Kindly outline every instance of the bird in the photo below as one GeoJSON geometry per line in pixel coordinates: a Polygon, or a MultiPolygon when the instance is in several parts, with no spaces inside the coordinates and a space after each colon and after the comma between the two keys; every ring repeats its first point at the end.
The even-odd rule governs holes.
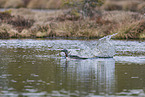
{"type": "Polygon", "coordinates": [[[68,50],[66,49],[62,49],[64,50],[60,50],[65,53],[65,58],[80,59],[88,59],[101,58],[112,58],[114,57],[109,57],[97,56],[90,58],[80,57],[76,55],[70,55],[68,54],[68,50]]]}
{"type": "Polygon", "coordinates": [[[80,57],[76,55],[70,55],[68,54],[68,50],[66,49],[62,49],[64,50],[60,50],[65,53],[65,58],[69,58],[76,59],[87,59],[89,58],[80,57]]]}

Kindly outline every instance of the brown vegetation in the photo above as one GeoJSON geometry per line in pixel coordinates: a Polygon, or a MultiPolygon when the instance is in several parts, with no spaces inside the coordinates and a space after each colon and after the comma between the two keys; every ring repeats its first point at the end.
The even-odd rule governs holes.
{"type": "Polygon", "coordinates": [[[34,21],[35,20],[30,19],[32,20],[28,19],[25,19],[24,17],[17,15],[19,16],[12,16],[10,13],[6,12],[2,12],[1,11],[0,16],[1,23],[6,23],[11,25],[15,27],[18,31],[22,31],[23,29],[27,29],[31,27],[33,25],[34,21]]]}
{"type": "Polygon", "coordinates": [[[106,1],[101,8],[101,9],[110,11],[115,10],[119,10],[130,11],[134,11],[141,12],[141,13],[145,12],[145,4],[144,0],[106,0],[106,1]]]}
{"type": "Polygon", "coordinates": [[[0,25],[0,38],[7,38],[14,37],[18,37],[20,32],[24,29],[28,29],[33,25],[34,21],[35,20],[29,19],[25,19],[24,17],[17,15],[19,16],[12,16],[9,12],[11,11],[7,11],[5,12],[0,12],[0,22],[1,20],[0,25]]]}
{"type": "Polygon", "coordinates": [[[74,15],[66,15],[66,13],[59,12],[51,12],[53,13],[47,12],[32,12],[31,10],[23,9],[11,9],[10,11],[2,12],[0,12],[0,38],[7,38],[16,37],[14,38],[23,37],[51,37],[76,37],[81,38],[79,37],[92,38],[97,38],[102,37],[109,34],[118,33],[115,37],[117,38],[124,39],[144,39],[145,37],[145,16],[138,13],[133,12],[117,11],[109,11],[111,12],[106,11],[102,12],[102,16],[96,15],[95,16],[97,17],[83,19],[82,16],[74,15]]]}
{"type": "Polygon", "coordinates": [[[87,38],[99,37],[98,33],[97,32],[97,23],[96,25],[95,21],[91,21],[88,19],[84,20],[86,21],[82,20],[75,21],[71,22],[73,21],[67,21],[58,23],[56,27],[56,30],[55,30],[57,34],[57,36],[70,37],[89,37],[87,38]]]}
{"type": "Polygon", "coordinates": [[[62,8],[62,4],[63,4],[62,0],[0,0],[0,7],[3,8],[22,8],[23,7],[37,9],[49,9],[47,8],[52,9],[57,9],[62,8]]]}
{"type": "MultiPolygon", "coordinates": [[[[86,17],[82,16],[82,14],[74,10],[73,11],[67,10],[50,12],[46,11],[33,11],[30,9],[26,9],[22,8],[18,9],[12,9],[2,12],[0,12],[0,38],[10,38],[12,37],[17,38],[24,37],[28,38],[37,37],[74,37],[81,38],[79,37],[92,38],[97,38],[102,37],[109,34],[118,33],[115,37],[121,39],[145,39],[145,14],[144,16],[145,9],[145,5],[144,0],[140,0],[136,1],[132,0],[106,0],[106,1],[103,6],[99,7],[101,8],[96,8],[96,13],[94,13],[93,17],[86,17]],[[98,10],[99,9],[102,11],[97,12],[98,10]]],[[[47,9],[45,8],[57,9],[61,8],[63,4],[61,0],[50,0],[0,0],[0,7],[13,7],[17,8],[21,7],[36,8],[47,9]],[[13,3],[14,1],[18,3],[15,4],[13,3]]]]}
{"type": "MultiPolygon", "coordinates": [[[[63,0],[0,0],[0,7],[3,8],[20,8],[24,7],[26,8],[41,9],[59,9],[65,7],[63,6],[64,2],[63,0]]],[[[106,10],[112,11],[113,10],[119,10],[132,11],[145,12],[145,4],[144,0],[103,0],[101,1],[105,1],[103,5],[102,7],[101,5],[101,9],[106,10]]]]}

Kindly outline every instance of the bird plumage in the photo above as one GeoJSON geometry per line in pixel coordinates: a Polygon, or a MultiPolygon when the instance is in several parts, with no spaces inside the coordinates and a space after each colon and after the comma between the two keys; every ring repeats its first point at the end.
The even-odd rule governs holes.
{"type": "Polygon", "coordinates": [[[75,59],[87,59],[89,58],[78,57],[80,56],[74,55],[70,55],[68,54],[68,50],[64,49],[62,50],[61,51],[65,53],[65,57],[67,58],[67,57],[75,59]]]}
{"type": "MultiPolygon", "coordinates": [[[[80,57],[76,55],[69,55],[68,50],[66,49],[62,49],[64,50],[60,50],[65,53],[65,57],[67,58],[78,59],[92,59],[90,58],[88,58],[80,57]]],[[[101,56],[97,56],[92,58],[112,58],[114,57],[105,57],[101,56]]]]}

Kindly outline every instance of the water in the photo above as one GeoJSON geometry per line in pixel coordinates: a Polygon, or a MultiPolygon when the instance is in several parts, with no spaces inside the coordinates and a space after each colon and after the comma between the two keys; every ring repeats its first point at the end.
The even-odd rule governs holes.
{"type": "MultiPolygon", "coordinates": [[[[97,46],[102,47],[103,43],[99,45],[100,40],[49,40],[45,39],[45,40],[39,39],[41,40],[35,39],[12,39],[10,40],[0,40],[0,96],[5,97],[66,97],[104,97],[104,96],[108,97],[117,96],[128,96],[145,97],[145,45],[145,41],[134,41],[112,40],[107,44],[111,45],[110,50],[111,48],[113,54],[115,49],[115,52],[114,58],[104,59],[93,59],[81,60],[75,59],[67,60],[63,57],[65,53],[59,52],[65,48],[69,50],[70,54],[75,54],[85,56],[86,53],[90,57],[97,55],[101,53],[103,54],[97,46]],[[112,50],[112,46],[114,46],[115,48],[112,50]]],[[[107,53],[102,56],[108,56],[110,53],[103,47],[102,50],[107,53]]],[[[106,46],[106,41],[104,45],[106,46]]]]}

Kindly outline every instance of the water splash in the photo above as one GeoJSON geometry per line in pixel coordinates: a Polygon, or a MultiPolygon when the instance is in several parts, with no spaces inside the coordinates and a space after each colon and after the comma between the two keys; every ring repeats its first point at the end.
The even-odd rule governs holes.
{"type": "Polygon", "coordinates": [[[118,34],[119,33],[114,33],[116,34],[109,35],[104,37],[98,40],[101,41],[109,41],[111,38],[112,37],[118,34]]]}
{"type": "Polygon", "coordinates": [[[113,57],[115,54],[115,49],[114,45],[110,42],[111,37],[116,35],[119,33],[114,33],[116,34],[109,35],[104,37],[100,39],[99,40],[98,45],[97,43],[97,48],[99,51],[99,52],[98,56],[105,57],[113,57]]]}
{"type": "Polygon", "coordinates": [[[81,57],[94,57],[98,56],[103,57],[113,57],[115,54],[115,49],[114,45],[110,42],[111,37],[116,35],[117,34],[119,33],[114,33],[116,34],[106,36],[100,39],[99,38],[99,42],[98,40],[96,44],[96,42],[92,44],[92,43],[87,42],[86,44],[86,42],[83,44],[78,45],[80,46],[80,50],[77,55],[81,57]]]}
{"type": "Polygon", "coordinates": [[[100,39],[99,40],[98,45],[97,43],[97,48],[99,51],[99,52],[98,56],[107,57],[113,57],[115,54],[115,49],[114,45],[110,42],[111,37],[116,35],[119,33],[114,33],[116,34],[106,36],[100,39]]]}

